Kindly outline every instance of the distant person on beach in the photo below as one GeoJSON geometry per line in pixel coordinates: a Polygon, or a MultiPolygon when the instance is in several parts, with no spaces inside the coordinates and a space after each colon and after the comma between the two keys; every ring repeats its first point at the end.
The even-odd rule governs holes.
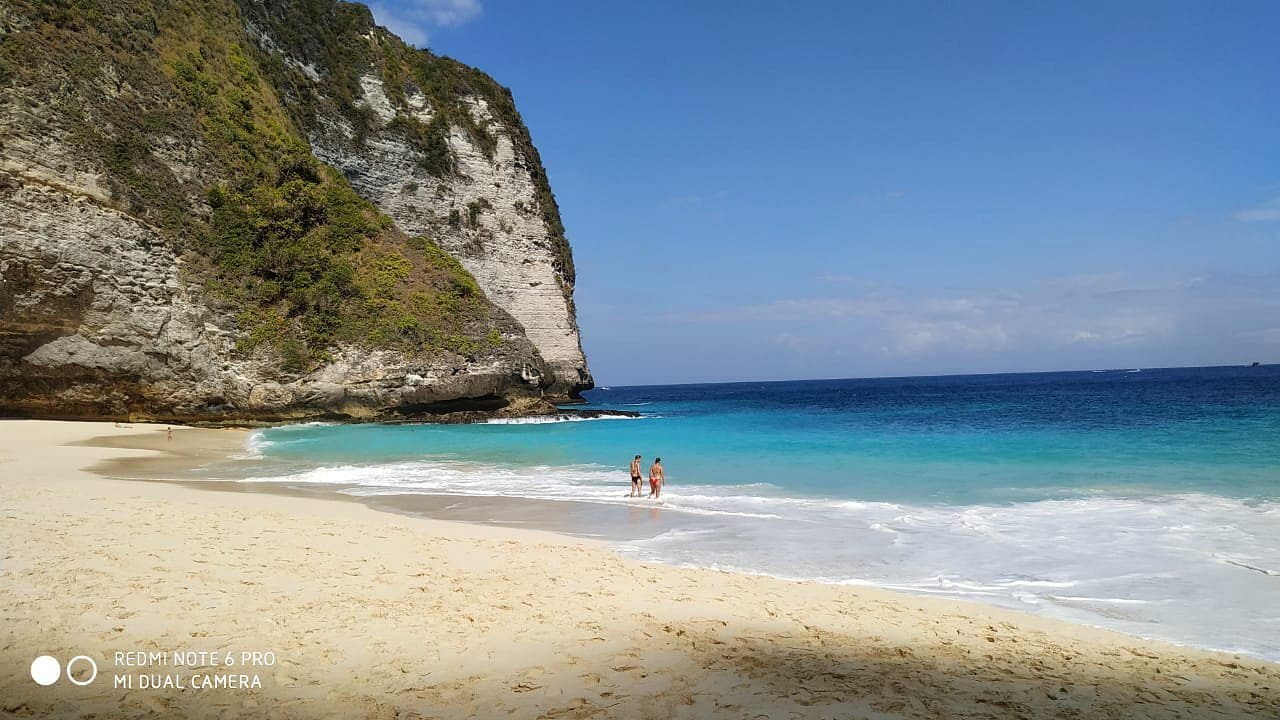
{"type": "Polygon", "coordinates": [[[664,479],[664,470],[661,463],[661,458],[656,458],[650,469],[649,476],[649,480],[651,488],[651,493],[649,498],[659,499],[664,479]]]}
{"type": "Polygon", "coordinates": [[[636,455],[633,460],[630,466],[631,488],[631,492],[628,497],[641,497],[641,467],[642,459],[641,455],[636,455]]]}
{"type": "Polygon", "coordinates": [[[166,432],[167,440],[172,440],[173,438],[173,431],[171,427],[166,427],[166,432]]]}

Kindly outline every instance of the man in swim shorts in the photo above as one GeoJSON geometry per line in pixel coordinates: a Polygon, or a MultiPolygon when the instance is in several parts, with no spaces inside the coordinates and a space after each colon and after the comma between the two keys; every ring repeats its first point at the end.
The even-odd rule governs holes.
{"type": "Polygon", "coordinates": [[[636,455],[630,466],[631,488],[631,492],[628,497],[641,497],[641,455],[636,455]]]}
{"type": "Polygon", "coordinates": [[[660,497],[662,486],[664,479],[664,470],[661,463],[661,458],[656,458],[650,469],[649,476],[649,480],[651,488],[651,493],[649,497],[656,499],[660,497]]]}

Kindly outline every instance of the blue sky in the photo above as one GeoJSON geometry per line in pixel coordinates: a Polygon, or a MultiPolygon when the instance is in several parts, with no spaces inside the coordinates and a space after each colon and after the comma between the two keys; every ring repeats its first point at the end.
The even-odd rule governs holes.
{"type": "Polygon", "coordinates": [[[1280,3],[1085,3],[1053,7],[1022,3],[535,2],[486,0],[385,0],[372,5],[377,19],[410,41],[479,67],[510,87],[548,170],[577,259],[579,318],[588,359],[600,385],[647,383],[1280,362],[1280,73],[1280,3]]]}

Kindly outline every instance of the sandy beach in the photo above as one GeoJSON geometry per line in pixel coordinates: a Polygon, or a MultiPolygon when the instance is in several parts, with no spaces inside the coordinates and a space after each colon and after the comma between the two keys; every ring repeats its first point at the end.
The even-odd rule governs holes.
{"type": "MultiPolygon", "coordinates": [[[[958,601],[657,565],[622,558],[603,545],[542,533],[420,519],[372,510],[361,503],[111,479],[89,469],[111,458],[145,458],[155,468],[191,467],[239,451],[244,433],[178,428],[167,441],[164,426],[0,421],[0,713],[15,717],[267,717],[267,718],[1280,718],[1280,666],[1222,653],[1209,653],[958,601]],[[65,679],[39,686],[29,673],[37,655],[93,660],[98,676],[82,687],[65,679]]],[[[77,660],[71,679],[86,681],[89,663],[77,660]]]]}

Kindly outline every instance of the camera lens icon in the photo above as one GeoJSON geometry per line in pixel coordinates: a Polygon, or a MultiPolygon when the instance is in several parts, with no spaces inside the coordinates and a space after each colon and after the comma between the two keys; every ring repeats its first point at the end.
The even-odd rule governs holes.
{"type": "MultiPolygon", "coordinates": [[[[78,655],[68,661],[66,667],[66,677],[68,681],[77,686],[84,686],[90,684],[97,678],[98,668],[94,659],[84,655],[78,655]],[[88,665],[89,674],[85,679],[79,679],[73,676],[73,666],[78,662],[88,665]]],[[[52,656],[44,655],[36,658],[31,664],[30,673],[33,681],[42,686],[49,686],[55,684],[62,674],[62,668],[58,660],[52,656]]]]}
{"type": "Polygon", "coordinates": [[[88,685],[96,679],[98,672],[98,668],[95,661],[90,657],[82,655],[77,655],[67,662],[66,669],[67,680],[73,684],[79,686],[83,686],[88,685]],[[73,676],[73,665],[79,661],[83,661],[89,665],[90,673],[86,679],[80,680],[73,676]]]}
{"type": "Polygon", "coordinates": [[[56,683],[61,674],[61,666],[58,660],[52,656],[45,655],[37,657],[31,664],[30,671],[32,679],[39,685],[44,686],[48,686],[56,683]]]}

